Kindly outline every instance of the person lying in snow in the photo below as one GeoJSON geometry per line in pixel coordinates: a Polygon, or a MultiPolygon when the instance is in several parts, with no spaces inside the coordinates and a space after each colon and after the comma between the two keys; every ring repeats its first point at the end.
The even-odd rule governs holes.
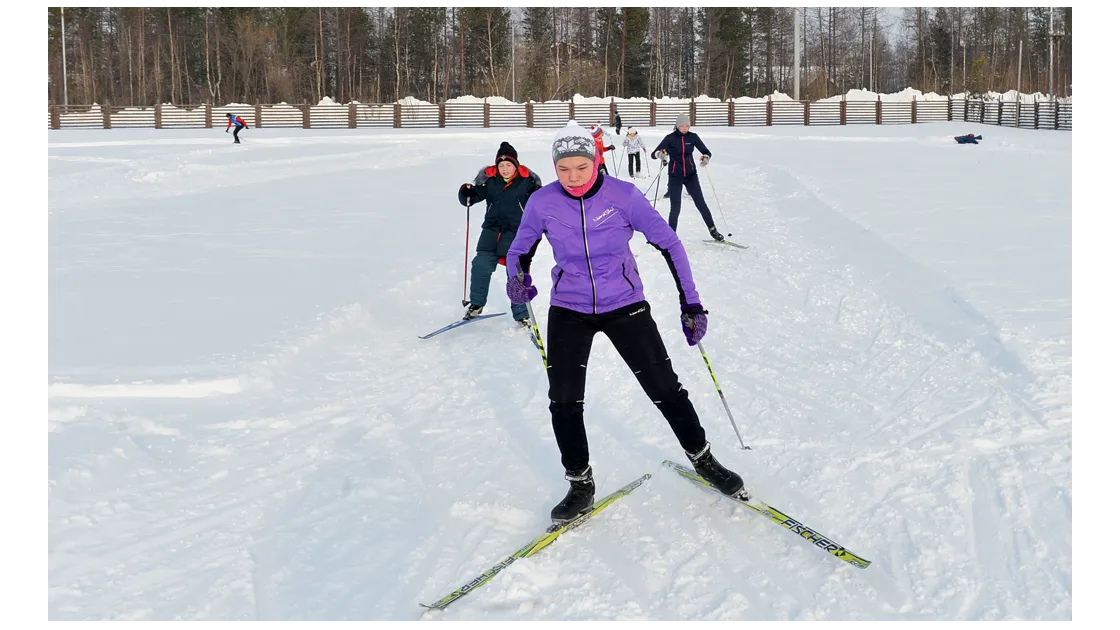
{"type": "Polygon", "coordinates": [[[975,136],[971,133],[966,135],[958,136],[954,138],[958,144],[979,144],[978,140],[982,140],[982,136],[975,136]]]}

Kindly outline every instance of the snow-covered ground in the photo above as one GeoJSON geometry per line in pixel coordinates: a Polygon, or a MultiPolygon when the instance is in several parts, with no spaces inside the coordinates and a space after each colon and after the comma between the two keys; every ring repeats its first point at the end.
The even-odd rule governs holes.
{"type": "MultiPolygon", "coordinates": [[[[57,619],[408,619],[540,533],[566,487],[548,419],[547,383],[537,350],[508,317],[489,319],[423,342],[416,337],[461,317],[465,215],[454,194],[508,139],[526,164],[550,182],[549,130],[322,131],[247,129],[240,147],[217,130],[60,131],[49,134],[49,617],[57,619]]],[[[648,471],[653,480],[540,554],[518,562],[450,608],[424,617],[455,619],[1070,619],[1072,615],[1072,137],[1070,133],[941,123],[899,126],[696,128],[715,156],[701,183],[721,229],[750,250],[712,246],[686,194],[680,228],[710,320],[705,346],[750,451],[742,452],[699,353],[681,337],[673,279],[639,234],[633,244],[656,320],[720,458],[764,498],[873,562],[865,572],[845,565],[762,519],[702,492],[658,466],[665,457],[685,461],[670,431],[604,337],[597,340],[589,373],[586,417],[600,497],[648,471]],[[979,146],[956,146],[950,136],[970,132],[985,136],[979,146]]],[[[487,312],[508,312],[501,275],[494,274],[487,312]]],[[[548,274],[540,273],[536,317],[547,327],[548,274]]],[[[640,129],[648,147],[670,130],[640,129]]],[[[471,252],[482,212],[471,214],[471,252]]]]}

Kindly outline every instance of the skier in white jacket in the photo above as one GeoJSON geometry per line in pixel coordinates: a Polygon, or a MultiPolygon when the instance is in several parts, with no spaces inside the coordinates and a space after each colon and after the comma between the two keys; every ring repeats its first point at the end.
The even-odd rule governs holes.
{"type": "Polygon", "coordinates": [[[623,146],[628,156],[628,169],[630,178],[634,178],[636,172],[641,176],[642,153],[646,152],[646,147],[636,131],[632,126],[627,129],[627,134],[623,141],[623,146]]]}

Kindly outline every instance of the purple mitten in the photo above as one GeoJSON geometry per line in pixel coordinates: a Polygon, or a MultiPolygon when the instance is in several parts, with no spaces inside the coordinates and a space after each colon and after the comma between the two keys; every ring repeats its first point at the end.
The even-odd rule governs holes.
{"type": "Polygon", "coordinates": [[[522,278],[515,276],[511,277],[507,280],[506,293],[512,304],[523,304],[527,303],[537,296],[538,292],[536,287],[532,285],[531,275],[525,273],[522,278]]]}
{"type": "Polygon", "coordinates": [[[707,325],[707,311],[699,304],[690,304],[682,306],[681,320],[683,332],[687,341],[690,346],[694,346],[705,336],[707,325]]]}

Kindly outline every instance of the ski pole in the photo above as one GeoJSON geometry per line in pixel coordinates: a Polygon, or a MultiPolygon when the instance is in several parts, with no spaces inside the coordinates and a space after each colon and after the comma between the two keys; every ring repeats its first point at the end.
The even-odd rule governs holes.
{"type": "Polygon", "coordinates": [[[702,343],[698,341],[697,346],[702,356],[722,402],[730,421],[743,449],[748,450],[753,450],[744,443],[731,412],[729,406],[717,380],[710,362],[703,347],[702,343]]]}
{"type": "MultiPolygon", "coordinates": [[[[615,177],[619,177],[619,169],[617,153],[617,148],[611,150],[612,156],[612,163],[614,166],[615,177]]],[[[604,131],[605,135],[607,136],[609,145],[614,146],[613,136],[607,132],[604,131]]]]}
{"type": "Polygon", "coordinates": [[[465,308],[469,303],[467,296],[467,266],[469,247],[469,237],[470,229],[469,224],[471,203],[468,203],[466,217],[466,229],[464,255],[464,268],[463,297],[462,304],[465,308]]]}
{"type": "MultiPolygon", "coordinates": [[[[548,364],[544,344],[539,329],[535,314],[530,303],[526,302],[525,305],[528,311],[533,334],[532,338],[536,347],[540,351],[547,375],[548,364]]],[[[524,283],[524,273],[520,265],[520,259],[516,264],[518,282],[524,283]]]]}
{"type": "Polygon", "coordinates": [[[528,310],[533,333],[533,340],[541,355],[547,375],[548,364],[544,345],[534,312],[530,303],[525,303],[528,310]]]}
{"type": "MultiPolygon", "coordinates": [[[[644,195],[648,195],[649,190],[655,186],[659,181],[660,176],[661,172],[664,167],[663,163],[655,177],[654,181],[648,186],[644,192],[644,195]]],[[[656,189],[655,192],[656,195],[656,189]]]]}
{"type": "MultiPolygon", "coordinates": [[[[723,212],[722,207],[719,200],[718,194],[714,187],[714,183],[711,176],[709,168],[705,167],[704,171],[707,171],[708,176],[711,189],[716,202],[719,209],[725,225],[729,225],[723,212]]],[[[732,233],[728,231],[727,236],[732,236],[732,233]]]]}

